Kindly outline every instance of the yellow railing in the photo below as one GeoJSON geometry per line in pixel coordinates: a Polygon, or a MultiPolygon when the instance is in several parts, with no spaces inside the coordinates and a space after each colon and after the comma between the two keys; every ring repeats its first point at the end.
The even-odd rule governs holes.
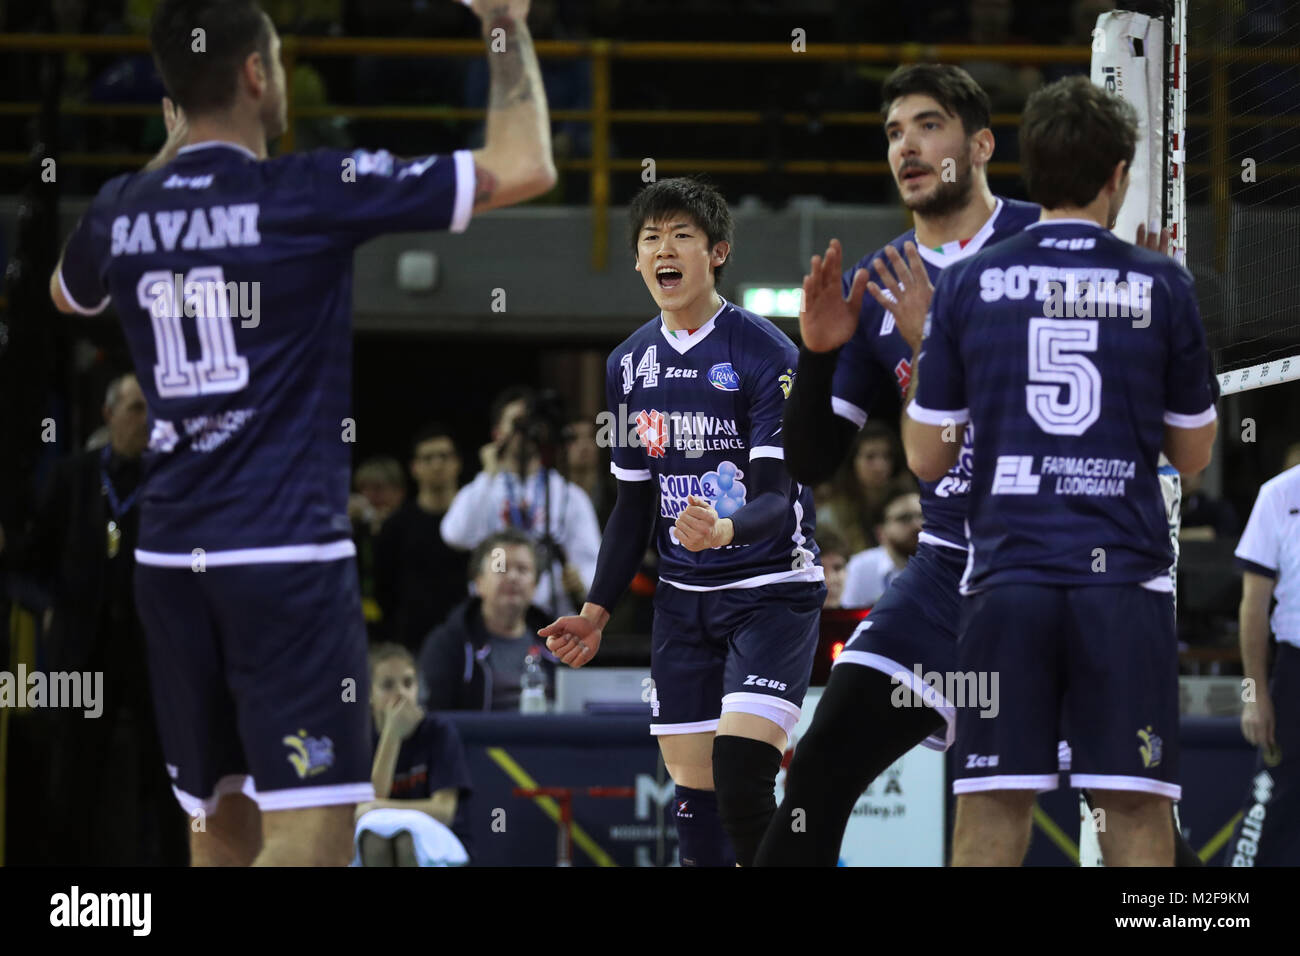
{"type": "MultiPolygon", "coordinates": [[[[787,43],[710,43],[614,41],[597,39],[585,41],[536,41],[541,59],[588,59],[592,67],[592,104],[589,110],[552,110],[554,120],[586,122],[591,125],[591,157],[557,162],[560,170],[588,172],[592,226],[592,266],[605,268],[611,173],[642,171],[641,160],[611,158],[610,129],[615,124],[759,125],[766,117],[760,110],[663,110],[615,109],[611,102],[611,65],[614,60],[668,61],[839,62],[847,64],[988,61],[1022,64],[1089,63],[1091,52],[1087,47],[894,44],[814,44],[797,53],[787,43]]],[[[304,57],[363,56],[400,57],[480,57],[485,49],[481,41],[283,36],[282,57],[287,74],[304,57]]],[[[885,161],[831,160],[787,160],[774,163],[759,159],[656,159],[656,169],[669,173],[684,172],[754,174],[775,171],[793,175],[889,176],[891,171],[885,161]]],[[[1300,116],[1234,116],[1226,124],[1211,124],[1208,115],[1188,116],[1188,126],[1210,127],[1210,163],[1190,163],[1188,173],[1203,174],[1212,171],[1211,202],[1220,232],[1225,234],[1228,215],[1228,176],[1237,174],[1228,157],[1228,129],[1247,126],[1300,127],[1300,116]]],[[[290,100],[288,129],[279,146],[282,151],[293,150],[294,120],[323,117],[389,121],[482,119],[484,110],[443,107],[336,106],[296,108],[290,100]]],[[[131,36],[0,34],[0,52],[148,53],[147,38],[131,36]]],[[[1210,61],[1212,99],[1217,110],[1227,104],[1227,66],[1236,63],[1300,63],[1300,48],[1262,47],[1189,52],[1189,61],[1210,61]]],[[[151,157],[133,153],[64,153],[60,160],[71,165],[118,167],[144,164],[151,157]]],[[[60,113],[71,116],[152,116],[159,111],[155,105],[64,105],[60,113]]],[[[817,113],[815,120],[826,126],[879,126],[883,119],[877,111],[817,113]]],[[[39,103],[0,103],[0,116],[26,116],[38,113],[39,103]]],[[[993,162],[988,171],[997,177],[1018,175],[1018,163],[993,162]]],[[[815,117],[793,110],[780,115],[783,125],[802,126],[815,117]]],[[[1258,166],[1258,175],[1297,175],[1295,168],[1279,164],[1258,166]]],[[[997,114],[992,117],[994,127],[1017,127],[1019,114],[997,114]]],[[[0,152],[0,163],[19,164],[29,161],[28,154],[0,152]]]]}

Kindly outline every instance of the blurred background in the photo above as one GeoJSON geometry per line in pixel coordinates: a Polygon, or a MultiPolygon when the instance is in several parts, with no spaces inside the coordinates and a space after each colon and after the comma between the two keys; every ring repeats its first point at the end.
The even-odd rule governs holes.
{"type": "MultiPolygon", "coordinates": [[[[651,176],[707,173],[732,204],[737,236],[721,294],[776,321],[797,340],[797,290],[809,258],[837,236],[855,259],[909,228],[888,167],[880,113],[880,83],[899,63],[932,60],[962,64],[991,94],[997,148],[988,175],[994,194],[1023,199],[1015,140],[1024,98],[1044,82],[1088,70],[1092,26],[1113,0],[918,0],[905,4],[858,0],[655,0],[534,0],[531,17],[551,110],[559,181],[550,194],[523,207],[484,215],[462,236],[412,234],[379,238],[356,253],[353,515],[372,639],[404,644],[414,653],[468,595],[469,556],[430,529],[480,469],[480,450],[512,413],[547,423],[544,453],[592,505],[597,524],[571,533],[596,535],[613,502],[606,452],[594,442],[608,351],[656,312],[628,251],[624,205],[651,176]],[[412,264],[434,265],[432,282],[403,280],[412,264]],[[445,592],[432,602],[422,593],[435,578],[445,592]]],[[[34,564],[32,528],[59,462],[126,429],[122,377],[131,363],[112,311],[93,319],[56,315],[45,287],[67,233],[104,181],[144,165],[164,140],[159,82],[145,40],[155,0],[0,0],[0,259],[6,266],[0,305],[0,574],[6,659],[39,661],[58,601],[52,594],[57,552],[34,564]]],[[[1196,0],[1189,15],[1187,177],[1189,257],[1218,370],[1300,354],[1300,212],[1300,6],[1278,0],[1196,0]]],[[[290,88],[290,129],[272,151],[366,147],[410,156],[478,145],[488,78],[475,17],[451,0],[262,0],[280,31],[290,88]]],[[[1205,474],[1185,477],[1181,634],[1187,676],[1240,674],[1235,635],[1239,580],[1230,555],[1262,482],[1300,460],[1300,383],[1233,394],[1221,406],[1220,447],[1205,474]]],[[[840,477],[817,493],[820,541],[834,574],[868,550],[900,568],[915,545],[914,496],[896,438],[897,399],[885,393],[840,477]]],[[[650,554],[597,663],[645,668],[654,557],[650,554]]],[[[38,734],[9,727],[9,776],[47,760],[38,734]]],[[[35,789],[9,801],[11,857],[39,858],[47,850],[23,844],[13,824],[39,802],[35,789]]],[[[830,609],[820,667],[866,611],[830,609]]],[[[1187,707],[1209,714],[1233,709],[1231,681],[1226,692],[1193,689],[1187,707]]],[[[865,609],[880,590],[850,592],[847,604],[865,609]]],[[[562,710],[565,692],[548,672],[551,705],[562,710]]]]}

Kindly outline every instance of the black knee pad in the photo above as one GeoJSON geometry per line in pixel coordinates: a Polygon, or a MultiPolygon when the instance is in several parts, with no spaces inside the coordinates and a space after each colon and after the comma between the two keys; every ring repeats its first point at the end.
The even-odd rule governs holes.
{"type": "Polygon", "coordinates": [[[713,757],[713,771],[719,811],[723,826],[731,840],[737,861],[743,866],[751,866],[756,852],[776,808],[774,793],[775,778],[780,769],[783,753],[769,743],[738,736],[721,735],[714,738],[713,757]]]}

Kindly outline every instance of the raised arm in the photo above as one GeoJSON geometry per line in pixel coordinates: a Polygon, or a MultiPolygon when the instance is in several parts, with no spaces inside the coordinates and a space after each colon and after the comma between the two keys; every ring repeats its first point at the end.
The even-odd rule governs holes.
{"type": "Polygon", "coordinates": [[[526,22],[529,0],[473,0],[470,4],[480,19],[488,50],[490,83],[484,148],[473,152],[476,180],[475,213],[526,201],[549,190],[556,181],[546,97],[534,48],[526,22]]]}

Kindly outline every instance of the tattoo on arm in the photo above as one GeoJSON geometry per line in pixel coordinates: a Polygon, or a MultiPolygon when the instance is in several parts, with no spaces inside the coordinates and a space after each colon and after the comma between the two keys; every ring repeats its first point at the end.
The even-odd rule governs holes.
{"type": "Polygon", "coordinates": [[[536,69],[531,37],[525,25],[500,13],[492,20],[490,34],[501,28],[505,34],[505,42],[503,52],[489,54],[490,73],[491,77],[489,110],[504,109],[533,100],[535,95],[536,69]]]}
{"type": "Polygon", "coordinates": [[[488,169],[475,163],[475,196],[474,203],[476,208],[490,201],[496,192],[498,185],[497,177],[488,169]]]}

